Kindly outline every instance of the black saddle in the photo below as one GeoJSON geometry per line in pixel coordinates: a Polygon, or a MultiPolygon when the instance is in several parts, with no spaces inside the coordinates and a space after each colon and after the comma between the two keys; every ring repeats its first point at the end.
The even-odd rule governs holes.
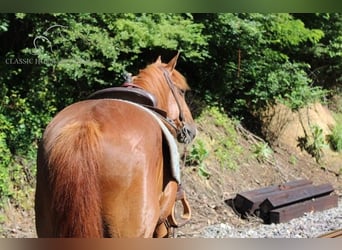
{"type": "Polygon", "coordinates": [[[130,101],[135,103],[154,108],[157,106],[157,101],[154,95],[144,90],[139,88],[125,87],[110,87],[112,88],[108,88],[101,90],[97,91],[91,94],[87,99],[118,99],[130,101]]]}

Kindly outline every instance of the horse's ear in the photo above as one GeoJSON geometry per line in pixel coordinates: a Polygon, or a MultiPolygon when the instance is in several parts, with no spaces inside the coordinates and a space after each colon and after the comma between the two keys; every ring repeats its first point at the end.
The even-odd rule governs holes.
{"type": "Polygon", "coordinates": [[[171,72],[175,69],[179,55],[181,53],[177,52],[176,56],[170,60],[166,66],[167,69],[171,72]]]}
{"type": "Polygon", "coordinates": [[[155,63],[160,64],[162,63],[161,58],[161,56],[159,55],[155,62],[155,63]]]}

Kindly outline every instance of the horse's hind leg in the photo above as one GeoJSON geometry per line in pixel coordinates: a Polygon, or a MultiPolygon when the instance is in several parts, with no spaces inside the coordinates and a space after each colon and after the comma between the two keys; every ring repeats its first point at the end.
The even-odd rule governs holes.
{"type": "MultiPolygon", "coordinates": [[[[160,213],[159,194],[151,179],[146,176],[146,172],[144,167],[134,167],[129,168],[126,164],[119,164],[115,167],[105,164],[109,166],[104,173],[101,183],[102,209],[102,215],[106,231],[105,236],[117,238],[148,238],[153,236],[153,232],[158,221],[160,213]]],[[[146,166],[148,164],[142,164],[142,166],[146,166]]],[[[125,160],[129,157],[123,157],[125,160]]]]}
{"type": "Polygon", "coordinates": [[[153,236],[153,232],[158,220],[159,212],[159,207],[158,200],[152,195],[144,198],[144,200],[140,199],[138,195],[133,195],[131,191],[123,192],[121,190],[120,194],[111,194],[107,192],[104,196],[103,208],[102,208],[105,227],[106,227],[106,236],[116,238],[149,238],[153,236]]]}

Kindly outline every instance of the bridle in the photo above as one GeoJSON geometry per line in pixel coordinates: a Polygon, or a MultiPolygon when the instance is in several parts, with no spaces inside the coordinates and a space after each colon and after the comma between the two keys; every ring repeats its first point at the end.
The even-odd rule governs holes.
{"type": "Polygon", "coordinates": [[[161,67],[160,68],[163,72],[163,74],[170,89],[172,93],[178,107],[179,113],[179,119],[181,123],[184,123],[184,115],[179,101],[176,95],[175,91],[175,85],[172,80],[169,73],[165,68],[161,67]]]}
{"type": "Polygon", "coordinates": [[[178,107],[179,113],[179,119],[181,126],[177,127],[172,119],[166,118],[167,123],[176,131],[177,138],[179,142],[186,144],[188,144],[191,142],[191,138],[193,138],[193,135],[191,135],[191,131],[188,129],[186,124],[185,123],[184,114],[179,101],[176,94],[175,85],[170,76],[169,71],[162,67],[158,67],[163,71],[163,74],[169,87],[178,107]]]}
{"type": "MultiPolygon", "coordinates": [[[[179,118],[180,125],[178,127],[175,121],[168,117],[165,111],[157,108],[153,106],[149,106],[145,105],[144,106],[155,112],[166,125],[169,129],[174,131],[173,135],[174,134],[179,142],[187,145],[192,141],[195,136],[189,125],[186,124],[184,114],[178,98],[176,92],[176,86],[172,80],[169,71],[164,68],[163,66],[157,67],[162,71],[165,78],[167,84],[174,98],[178,108],[179,114],[178,118],[179,118]]],[[[134,88],[138,88],[148,93],[148,92],[139,86],[133,83],[133,78],[132,80],[131,74],[127,74],[126,81],[122,86],[130,88],[130,87],[134,88]]]]}

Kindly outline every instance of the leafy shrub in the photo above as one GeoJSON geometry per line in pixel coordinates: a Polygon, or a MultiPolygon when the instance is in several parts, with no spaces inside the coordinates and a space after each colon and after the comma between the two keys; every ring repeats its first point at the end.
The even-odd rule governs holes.
{"type": "Polygon", "coordinates": [[[10,169],[9,167],[12,161],[12,158],[11,153],[7,146],[6,139],[6,135],[9,131],[11,127],[7,120],[5,118],[1,113],[0,116],[0,205],[3,201],[3,199],[11,194],[11,190],[9,186],[10,180],[10,169]]]}
{"type": "Polygon", "coordinates": [[[11,98],[3,97],[0,109],[1,113],[0,114],[0,207],[5,200],[9,199],[15,204],[24,208],[29,207],[30,199],[33,188],[35,172],[36,145],[35,140],[41,135],[40,132],[41,129],[39,123],[44,116],[44,115],[39,116],[33,114],[25,99],[21,98],[13,94],[11,98]]]}
{"type": "Polygon", "coordinates": [[[211,156],[215,158],[215,159],[222,168],[235,169],[239,166],[237,162],[242,150],[241,146],[239,145],[237,133],[235,129],[235,122],[233,121],[226,115],[224,110],[216,106],[208,106],[203,110],[201,115],[195,120],[199,127],[204,126],[209,132],[200,133],[198,139],[205,141],[208,146],[208,157],[211,156]]]}
{"type": "Polygon", "coordinates": [[[224,110],[217,107],[212,107],[208,110],[210,114],[214,120],[214,123],[217,127],[222,128],[223,136],[217,139],[217,145],[214,151],[214,154],[219,163],[220,163],[221,167],[231,169],[233,170],[238,168],[238,164],[237,161],[242,151],[242,147],[239,144],[238,140],[238,136],[235,129],[235,121],[232,120],[226,115],[224,110]]]}
{"type": "Polygon", "coordinates": [[[204,161],[208,156],[209,153],[205,146],[205,144],[202,140],[198,139],[197,139],[194,144],[193,144],[189,155],[187,155],[186,162],[187,165],[197,165],[198,167],[198,171],[199,175],[203,177],[208,178],[210,177],[210,173],[208,171],[205,166],[204,161]]]}
{"type": "Polygon", "coordinates": [[[332,132],[333,133],[328,136],[328,140],[333,150],[338,151],[336,152],[341,152],[342,150],[342,123],[338,124],[333,128],[332,132]]]}
{"type": "Polygon", "coordinates": [[[310,85],[312,81],[305,72],[305,69],[309,67],[309,65],[289,62],[287,59],[285,62],[279,62],[275,61],[273,65],[269,62],[267,62],[268,68],[262,68],[259,65],[260,71],[260,75],[253,89],[252,89],[247,93],[252,100],[252,105],[256,110],[264,108],[271,104],[273,104],[277,101],[281,102],[293,110],[298,110],[309,104],[322,99],[328,92],[319,87],[311,87],[310,85]]]}
{"type": "Polygon", "coordinates": [[[270,162],[271,160],[271,156],[273,155],[273,151],[272,150],[266,142],[260,142],[253,145],[253,151],[252,149],[253,154],[258,161],[261,162],[266,162],[266,161],[270,162]]]}
{"type": "Polygon", "coordinates": [[[198,139],[199,140],[196,140],[191,149],[189,154],[186,159],[186,164],[189,165],[202,165],[206,157],[208,156],[208,152],[202,140],[198,139]]]}
{"type": "Polygon", "coordinates": [[[316,162],[320,162],[321,159],[323,155],[323,150],[326,145],[325,140],[323,134],[323,129],[321,128],[317,125],[312,125],[310,128],[310,135],[306,134],[304,137],[298,138],[299,143],[298,145],[302,150],[306,150],[311,156],[315,158],[316,162]]]}
{"type": "Polygon", "coordinates": [[[320,88],[313,85],[314,80],[310,63],[301,56],[306,53],[310,54],[313,51],[308,51],[322,40],[325,33],[317,27],[308,28],[303,21],[288,13],[272,13],[268,14],[252,13],[220,13],[213,16],[205,14],[204,19],[207,23],[206,30],[211,36],[209,47],[211,57],[202,64],[207,65],[204,77],[210,78],[203,83],[207,83],[209,89],[217,95],[219,100],[227,109],[232,114],[262,110],[270,104],[281,101],[293,109],[297,109],[321,97],[323,93],[320,88]]]}

